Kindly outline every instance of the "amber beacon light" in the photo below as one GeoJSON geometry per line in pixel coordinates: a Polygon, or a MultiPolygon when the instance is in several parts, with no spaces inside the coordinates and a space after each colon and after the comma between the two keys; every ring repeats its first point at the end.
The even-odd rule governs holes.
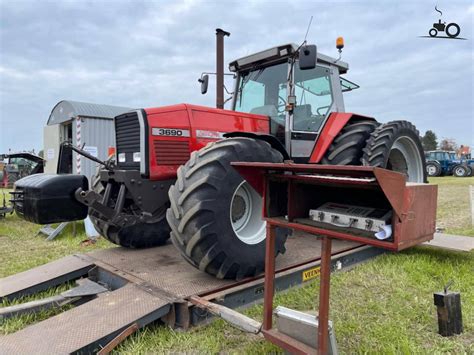
{"type": "Polygon", "coordinates": [[[336,47],[340,52],[344,47],[344,41],[343,37],[338,37],[336,40],[336,47]]]}

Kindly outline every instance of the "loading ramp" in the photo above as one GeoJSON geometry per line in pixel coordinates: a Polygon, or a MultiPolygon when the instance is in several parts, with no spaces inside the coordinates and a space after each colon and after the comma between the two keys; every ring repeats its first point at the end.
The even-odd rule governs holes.
{"type": "MultiPolygon", "coordinates": [[[[0,337],[0,349],[6,353],[84,353],[97,352],[123,331],[135,323],[141,328],[159,319],[169,326],[187,329],[208,319],[211,315],[193,305],[189,300],[194,295],[233,308],[251,304],[260,301],[263,296],[263,275],[239,281],[217,279],[189,265],[170,243],[162,247],[140,250],[136,250],[117,247],[84,254],[72,255],[0,280],[0,299],[12,299],[36,293],[72,280],[87,278],[106,286],[109,290],[82,304],[11,334],[0,337]]],[[[280,291],[297,285],[316,277],[321,253],[321,243],[315,243],[312,236],[301,235],[297,238],[290,237],[287,243],[287,252],[277,258],[275,288],[280,291]]],[[[346,241],[334,241],[332,259],[333,269],[344,269],[380,254],[383,250],[346,241]]]]}

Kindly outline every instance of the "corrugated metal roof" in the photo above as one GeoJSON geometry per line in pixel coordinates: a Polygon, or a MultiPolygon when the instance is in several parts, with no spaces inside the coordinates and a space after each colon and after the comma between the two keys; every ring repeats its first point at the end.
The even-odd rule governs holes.
{"type": "Polygon", "coordinates": [[[63,100],[56,104],[52,110],[48,120],[47,125],[52,125],[66,122],[77,116],[89,117],[105,119],[111,119],[120,114],[132,110],[132,108],[98,104],[81,102],[68,100],[63,100]]]}

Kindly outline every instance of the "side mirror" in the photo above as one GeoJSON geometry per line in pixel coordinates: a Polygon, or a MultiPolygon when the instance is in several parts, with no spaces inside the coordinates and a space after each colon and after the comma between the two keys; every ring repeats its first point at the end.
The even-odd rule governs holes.
{"type": "Polygon", "coordinates": [[[197,81],[201,83],[201,94],[206,94],[208,89],[209,77],[207,74],[205,74],[197,81]]]}
{"type": "Polygon", "coordinates": [[[317,49],[316,45],[304,45],[306,46],[302,46],[299,52],[299,68],[302,70],[306,70],[313,69],[316,67],[317,55],[317,49]]]}

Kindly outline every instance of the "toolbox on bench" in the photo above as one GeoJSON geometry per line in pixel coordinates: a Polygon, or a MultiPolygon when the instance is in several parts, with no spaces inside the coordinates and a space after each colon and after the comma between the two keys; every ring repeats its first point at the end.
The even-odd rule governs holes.
{"type": "Polygon", "coordinates": [[[383,231],[387,226],[391,226],[392,211],[388,209],[382,209],[363,206],[357,206],[345,204],[329,202],[326,202],[317,208],[309,210],[309,216],[312,220],[332,225],[338,227],[342,227],[361,230],[369,232],[377,233],[383,231]]]}

